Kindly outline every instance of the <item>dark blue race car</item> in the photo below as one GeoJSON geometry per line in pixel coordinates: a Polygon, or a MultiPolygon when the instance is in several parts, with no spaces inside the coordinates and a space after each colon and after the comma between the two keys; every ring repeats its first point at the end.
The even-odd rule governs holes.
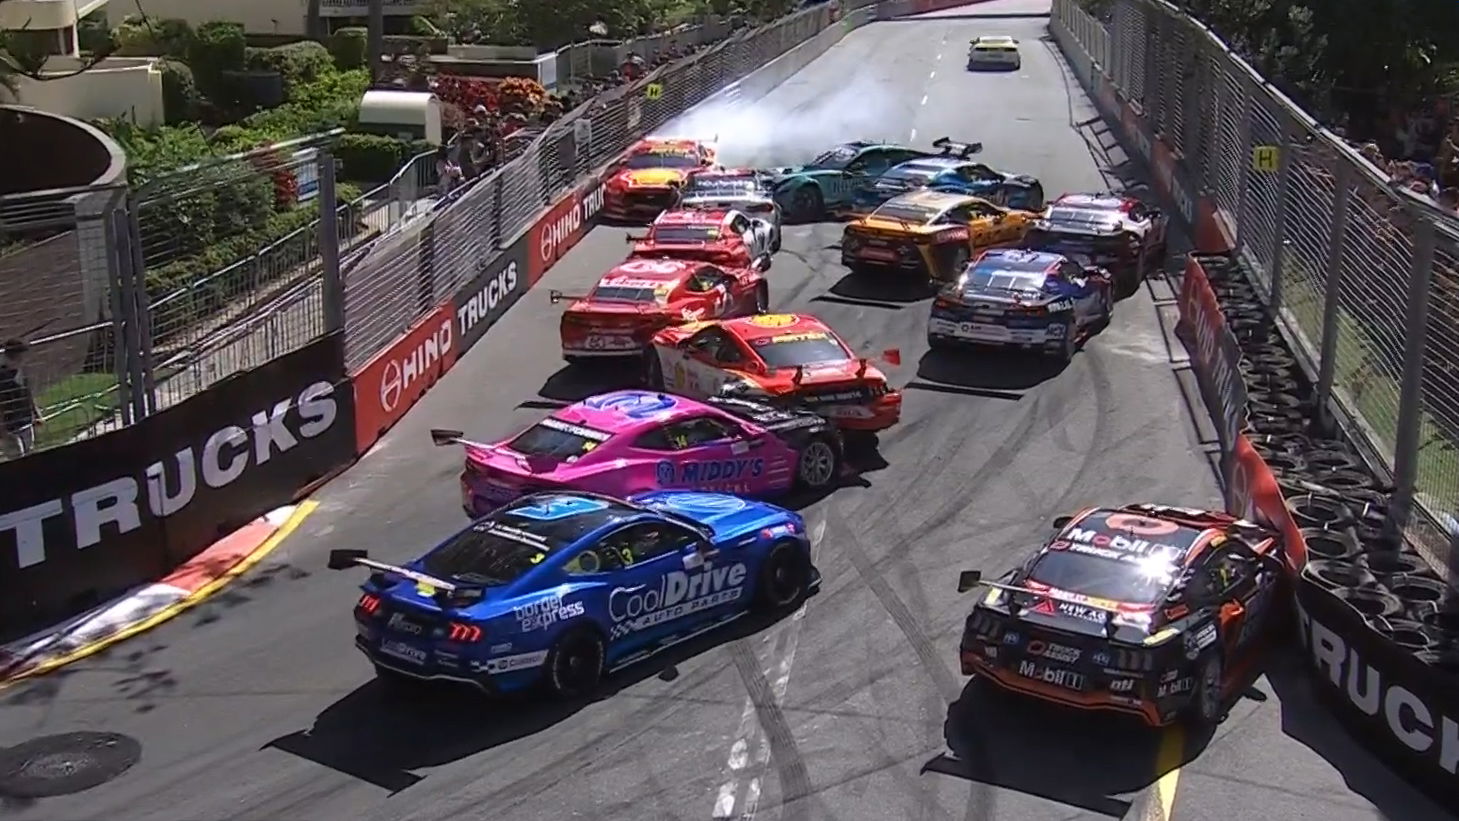
{"type": "Polygon", "coordinates": [[[755,610],[774,612],[796,603],[820,584],[802,517],[789,510],[724,494],[659,490],[623,500],[576,491],[528,495],[480,519],[415,560],[399,567],[372,560],[362,550],[334,550],[328,561],[332,570],[360,566],[374,570],[354,611],[357,644],[386,682],[439,679],[469,683],[493,694],[518,691],[540,684],[562,698],[590,695],[604,675],[755,610]]]}
{"type": "Polygon", "coordinates": [[[1039,180],[1033,176],[1007,173],[952,153],[920,158],[899,164],[854,192],[852,211],[866,214],[895,197],[912,190],[922,188],[951,193],[971,195],[1017,210],[1039,211],[1044,208],[1044,190],[1039,180]]]}
{"type": "Polygon", "coordinates": [[[928,326],[928,342],[932,348],[947,348],[958,344],[1022,348],[1053,354],[1067,362],[1084,340],[1110,323],[1115,299],[1109,271],[1060,254],[1019,250],[996,249],[987,251],[971,263],[965,273],[941,290],[934,302],[928,326]]]}

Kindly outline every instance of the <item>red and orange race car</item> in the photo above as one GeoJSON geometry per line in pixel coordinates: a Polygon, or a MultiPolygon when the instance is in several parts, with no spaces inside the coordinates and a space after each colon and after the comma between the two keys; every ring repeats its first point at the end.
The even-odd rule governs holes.
{"type": "Polygon", "coordinates": [[[1075,708],[1128,712],[1157,727],[1186,718],[1199,725],[1213,725],[1252,671],[1259,652],[1283,611],[1284,545],[1276,532],[1225,513],[1136,503],[1118,508],[1095,508],[1054,520],[1055,534],[1041,549],[997,582],[985,582],[977,571],[964,571],[959,580],[960,592],[985,584],[988,588],[966,621],[959,649],[963,674],[979,675],[1004,688],[1075,708]]]}
{"type": "Polygon", "coordinates": [[[629,238],[633,256],[649,258],[665,257],[701,260],[747,268],[756,260],[764,260],[765,269],[775,246],[774,229],[768,222],[752,218],[736,210],[705,211],[695,210],[665,212],[655,219],[646,235],[629,238]]]}
{"type": "MultiPolygon", "coordinates": [[[[847,430],[880,431],[899,422],[902,400],[901,393],[889,387],[885,374],[871,364],[871,357],[858,357],[832,329],[813,316],[792,314],[766,314],[722,321],[691,323],[658,331],[645,358],[646,377],[650,386],[692,397],[736,396],[813,410],[847,430]]],[[[891,364],[900,364],[900,352],[889,349],[880,357],[891,364]]]]}
{"type": "Polygon", "coordinates": [[[768,286],[763,277],[761,263],[742,267],[730,267],[697,260],[631,258],[609,270],[586,296],[572,297],[551,290],[548,297],[555,304],[567,298],[573,301],[561,318],[560,333],[563,355],[568,362],[589,358],[641,356],[657,331],[677,324],[760,313],[768,309],[768,286]]]}
{"type": "Polygon", "coordinates": [[[625,221],[652,219],[677,201],[680,189],[691,172],[712,166],[716,158],[716,150],[710,143],[698,140],[647,138],[634,145],[610,175],[604,185],[603,217],[625,221]]]}

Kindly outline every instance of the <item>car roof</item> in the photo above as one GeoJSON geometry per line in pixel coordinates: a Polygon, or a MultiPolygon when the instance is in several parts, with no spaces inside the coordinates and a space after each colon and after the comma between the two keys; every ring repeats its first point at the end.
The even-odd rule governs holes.
{"type": "Polygon", "coordinates": [[[1066,261],[1066,257],[1057,253],[1011,249],[990,249],[978,257],[973,264],[972,270],[982,273],[1006,272],[1024,274],[1049,273],[1057,266],[1066,261]]]}
{"type": "Polygon", "coordinates": [[[941,211],[979,199],[978,198],[960,194],[927,190],[918,190],[899,195],[889,200],[886,204],[906,204],[941,211]]]}
{"type": "MultiPolygon", "coordinates": [[[[651,267],[633,265],[644,261],[638,258],[630,258],[617,264],[599,279],[597,286],[603,286],[612,281],[623,280],[643,284],[636,287],[651,287],[678,282],[707,264],[701,260],[696,260],[655,257],[651,267]],[[630,269],[625,271],[621,270],[626,266],[630,269]]],[[[624,282],[608,287],[635,287],[624,282]]]]}
{"type": "MultiPolygon", "coordinates": [[[[587,516],[593,519],[577,538],[564,544],[555,552],[559,555],[571,551],[589,539],[604,527],[628,520],[640,519],[651,512],[625,502],[604,496],[565,489],[522,497],[506,505],[494,515],[511,515],[511,527],[530,533],[560,531],[567,521],[587,516]]],[[[482,527],[483,523],[473,523],[460,533],[482,527]]]]}
{"type": "Polygon", "coordinates": [[[720,326],[742,340],[749,341],[791,333],[817,332],[832,333],[830,328],[818,318],[805,314],[764,314],[721,321],[720,326]]]}
{"type": "Polygon", "coordinates": [[[981,45],[993,45],[998,46],[1017,45],[1016,38],[1006,35],[983,35],[974,39],[974,44],[981,45]]]}
{"type": "Polygon", "coordinates": [[[645,138],[634,146],[633,153],[690,153],[697,152],[703,143],[696,140],[679,139],[645,138]]]}
{"type": "Polygon", "coordinates": [[[916,168],[924,168],[928,170],[939,171],[947,170],[974,164],[965,159],[951,156],[935,156],[921,157],[905,161],[894,166],[892,170],[916,168]]]}
{"type": "Polygon", "coordinates": [[[1117,558],[1134,561],[1162,555],[1176,566],[1184,566],[1201,554],[1204,549],[1224,532],[1219,528],[1197,525],[1145,510],[1137,511],[1128,508],[1092,508],[1075,517],[1058,532],[1045,550],[1064,550],[1107,558],[1117,558]]]}
{"type": "Polygon", "coordinates": [[[728,220],[730,212],[726,210],[698,210],[687,209],[683,210],[664,211],[653,222],[651,227],[657,227],[663,225],[720,225],[728,220]]]}
{"type": "Polygon", "coordinates": [[[1113,211],[1121,210],[1138,202],[1137,200],[1112,194],[1073,193],[1062,195],[1051,203],[1052,207],[1063,206],[1113,211]]]}
{"type": "Polygon", "coordinates": [[[708,406],[688,398],[664,393],[636,390],[620,390],[593,396],[553,412],[552,417],[561,421],[615,434],[631,433],[683,417],[707,412],[708,406]]]}

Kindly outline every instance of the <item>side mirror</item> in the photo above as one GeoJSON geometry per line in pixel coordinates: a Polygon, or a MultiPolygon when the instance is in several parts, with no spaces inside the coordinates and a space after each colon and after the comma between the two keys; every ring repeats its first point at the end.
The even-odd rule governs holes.
{"type": "Polygon", "coordinates": [[[981,582],[981,572],[976,570],[968,570],[959,573],[957,589],[959,593],[964,593],[977,587],[981,582]]]}
{"type": "Polygon", "coordinates": [[[448,446],[458,444],[465,434],[461,431],[439,429],[431,429],[430,434],[432,441],[435,446],[448,446]]]}
{"type": "Polygon", "coordinates": [[[703,567],[706,559],[700,550],[694,549],[682,555],[682,562],[683,568],[687,571],[695,571],[703,567]]]}
{"type": "Polygon", "coordinates": [[[556,290],[549,290],[548,296],[550,304],[559,304],[565,297],[563,292],[556,290]]]}
{"type": "Polygon", "coordinates": [[[1068,515],[1064,515],[1055,518],[1052,522],[1052,526],[1057,529],[1061,529],[1067,526],[1072,521],[1073,517],[1068,515]]]}
{"type": "Polygon", "coordinates": [[[330,551],[328,558],[327,567],[332,570],[344,570],[355,566],[359,560],[368,558],[368,551],[359,549],[335,549],[330,551]]]}
{"type": "Polygon", "coordinates": [[[751,265],[752,270],[763,273],[771,269],[772,263],[771,257],[767,254],[756,258],[751,265]]]}

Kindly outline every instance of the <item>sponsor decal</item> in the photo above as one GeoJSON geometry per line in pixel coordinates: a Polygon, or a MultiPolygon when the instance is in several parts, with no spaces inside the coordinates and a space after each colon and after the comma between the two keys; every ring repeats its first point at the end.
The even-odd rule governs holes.
{"type": "Polygon", "coordinates": [[[1408,763],[1407,771],[1434,794],[1452,799],[1459,784],[1459,719],[1452,688],[1441,680],[1441,676],[1373,633],[1341,603],[1333,602],[1330,593],[1311,589],[1304,580],[1297,605],[1301,638],[1320,683],[1329,687],[1328,694],[1339,700],[1344,710],[1374,740],[1387,747],[1382,757],[1393,764],[1408,763]],[[1346,622],[1343,635],[1313,614],[1331,606],[1332,623],[1346,622]]]}
{"type": "Polygon", "coordinates": [[[661,485],[684,484],[705,484],[725,482],[733,482],[760,477],[764,471],[766,461],[762,458],[743,458],[739,459],[704,461],[689,461],[676,464],[667,460],[659,462],[656,467],[656,475],[661,485]]]}
{"type": "Polygon", "coordinates": [[[427,651],[412,646],[403,642],[395,641],[388,641],[381,644],[380,653],[416,665],[422,665],[426,663],[428,656],[427,651]]]}
{"type": "Polygon", "coordinates": [[[436,380],[454,364],[457,354],[454,308],[450,302],[434,310],[391,346],[353,375],[355,393],[357,450],[362,453],[406,413],[436,380]]]}
{"type": "Polygon", "coordinates": [[[396,631],[419,635],[423,632],[423,627],[415,623],[401,613],[393,613],[387,624],[387,628],[396,631]]]}
{"type": "Polygon", "coordinates": [[[513,649],[513,644],[510,642],[505,642],[492,645],[489,649],[489,653],[494,655],[508,652],[513,649]]]}
{"type": "MultiPolygon", "coordinates": [[[[538,503],[516,506],[510,509],[509,513],[514,516],[545,522],[556,521],[606,509],[611,505],[603,499],[572,496],[565,496],[538,503]]],[[[489,522],[475,526],[476,531],[489,530],[508,532],[509,537],[522,538],[540,541],[542,537],[498,524],[489,522]]]]}
{"type": "Polygon", "coordinates": [[[1061,600],[1055,600],[1050,603],[1054,611],[1061,615],[1097,623],[1103,623],[1106,618],[1105,611],[1098,608],[1083,605],[1061,600]]]}
{"type": "Polygon", "coordinates": [[[1112,661],[1111,655],[1105,651],[1096,651],[1091,657],[1091,662],[1098,667],[1108,667],[1112,661]]]}
{"type": "Polygon", "coordinates": [[[1109,685],[1109,691],[1119,693],[1129,693],[1135,690],[1137,683],[1136,679],[1129,678],[1113,679],[1109,685]]]}
{"type": "Polygon", "coordinates": [[[573,435],[596,442],[605,442],[612,438],[612,433],[605,432],[563,421],[554,417],[546,417],[539,422],[542,426],[573,435]]]}
{"type": "Polygon", "coordinates": [[[1118,533],[1112,534],[1075,526],[1068,529],[1063,540],[1069,542],[1069,549],[1113,559],[1143,560],[1147,557],[1162,556],[1173,559],[1184,552],[1177,546],[1124,535],[1118,533]],[[1092,550],[1082,550],[1083,547],[1095,548],[1092,550]]]}
{"type": "Polygon", "coordinates": [[[799,322],[799,316],[792,314],[765,314],[749,317],[746,322],[757,327],[772,328],[778,328],[791,326],[799,322]]]}
{"type": "Polygon", "coordinates": [[[1073,311],[1075,307],[1073,299],[1065,298],[1048,303],[1047,310],[1052,313],[1057,313],[1073,311]]]}
{"type": "Polygon", "coordinates": [[[1186,658],[1192,660],[1198,658],[1202,651],[1216,642],[1218,637],[1217,628],[1213,623],[1207,623],[1194,631],[1185,633],[1183,637],[1186,658]]]}
{"type": "Polygon", "coordinates": [[[590,398],[582,402],[584,406],[595,410],[615,413],[636,420],[653,420],[663,417],[679,406],[678,400],[671,396],[665,394],[642,392],[622,391],[590,398]]]}
{"type": "Polygon", "coordinates": [[[549,210],[528,232],[529,252],[532,256],[529,268],[529,284],[534,283],[577,243],[590,227],[593,219],[602,210],[603,194],[601,186],[595,183],[591,187],[571,193],[549,210]]]}
{"type": "MultiPolygon", "coordinates": [[[[310,440],[326,435],[341,414],[333,384],[317,381],[295,395],[251,409],[238,408],[246,421],[224,425],[148,464],[138,475],[123,475],[0,515],[0,536],[12,533],[16,570],[43,565],[54,550],[53,541],[66,541],[83,551],[151,524],[153,519],[172,517],[183,512],[201,495],[249,481],[252,475],[270,468],[310,440]],[[64,520],[67,539],[59,539],[54,524],[47,528],[47,521],[64,520]]],[[[186,403],[157,416],[154,425],[183,419],[186,403]]],[[[7,487],[7,493],[22,489],[19,482],[7,487]]]]}
{"type": "Polygon", "coordinates": [[[1020,634],[1016,632],[1010,631],[1003,635],[1002,641],[1004,645],[1012,646],[1016,646],[1021,642],[1022,638],[1020,634]]]}
{"type": "Polygon", "coordinates": [[[456,322],[458,355],[472,347],[525,291],[528,284],[524,242],[520,240],[506,250],[504,254],[493,259],[474,262],[475,268],[473,279],[456,294],[453,300],[456,322]]]}
{"type": "Polygon", "coordinates": [[[489,659],[485,662],[475,661],[470,661],[470,669],[474,672],[484,672],[490,674],[497,674],[539,667],[545,662],[548,652],[544,650],[489,659]]]}
{"type": "Polygon", "coordinates": [[[612,634],[615,638],[653,627],[737,600],[741,597],[748,574],[747,568],[742,562],[718,567],[707,565],[695,572],[671,571],[651,587],[616,588],[609,596],[609,614],[614,623],[612,634]]]}
{"type": "Polygon", "coordinates": [[[1044,666],[1028,661],[1020,661],[1017,670],[1019,676],[1076,691],[1084,689],[1087,679],[1083,674],[1069,670],[1044,666]]]}
{"type": "Polygon", "coordinates": [[[1183,677],[1171,682],[1163,683],[1158,686],[1156,694],[1156,698],[1163,698],[1187,693],[1193,690],[1195,679],[1192,677],[1183,677]]]}
{"type": "Polygon", "coordinates": [[[512,607],[512,616],[517,620],[519,629],[524,632],[549,629],[559,623],[586,614],[583,602],[566,602],[561,592],[552,594],[529,603],[512,607]]]}
{"type": "Polygon", "coordinates": [[[1028,655],[1043,657],[1057,662],[1069,664],[1075,663],[1080,657],[1082,653],[1079,649],[1053,643],[1048,643],[1037,639],[1029,642],[1025,650],[1028,655]]]}
{"type": "Polygon", "coordinates": [[[1238,366],[1241,351],[1227,325],[1203,266],[1192,257],[1187,264],[1179,295],[1179,331],[1192,356],[1192,361],[1208,410],[1217,426],[1223,452],[1230,452],[1246,422],[1246,401],[1245,388],[1238,366]]]}

